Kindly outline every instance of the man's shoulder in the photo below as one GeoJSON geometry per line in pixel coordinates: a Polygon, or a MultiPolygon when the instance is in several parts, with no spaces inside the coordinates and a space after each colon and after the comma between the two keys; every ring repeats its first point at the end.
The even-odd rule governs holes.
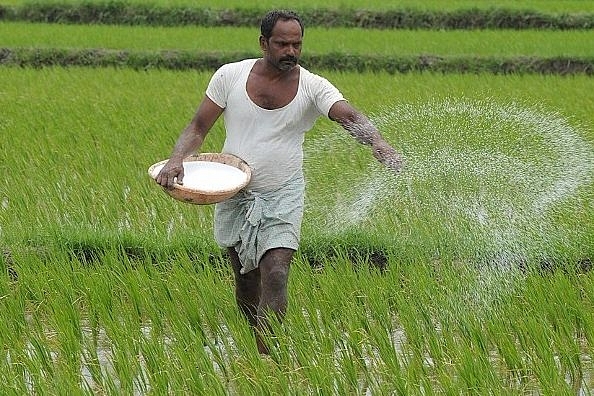
{"type": "Polygon", "coordinates": [[[300,72],[301,80],[306,84],[313,84],[313,86],[318,87],[322,85],[327,86],[333,86],[333,84],[326,78],[320,75],[310,71],[304,67],[300,66],[300,72]]]}
{"type": "Polygon", "coordinates": [[[318,75],[310,71],[306,68],[301,65],[299,65],[299,68],[301,76],[306,78],[319,77],[318,75]]]}
{"type": "Polygon", "coordinates": [[[247,74],[251,70],[251,66],[257,59],[246,59],[239,61],[226,63],[220,66],[217,70],[212,76],[211,81],[209,85],[216,86],[223,86],[228,87],[234,84],[238,80],[247,74]]]}
{"type": "Polygon", "coordinates": [[[219,70],[224,70],[228,71],[235,70],[242,70],[248,67],[251,68],[251,66],[258,60],[254,58],[249,58],[251,59],[245,59],[233,62],[230,62],[222,65],[219,70]]]}

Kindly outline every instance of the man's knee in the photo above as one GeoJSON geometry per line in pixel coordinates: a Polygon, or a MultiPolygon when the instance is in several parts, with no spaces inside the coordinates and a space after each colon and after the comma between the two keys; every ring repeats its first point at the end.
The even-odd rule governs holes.
{"type": "Polygon", "coordinates": [[[287,267],[276,267],[268,272],[265,278],[262,279],[262,285],[270,291],[274,293],[278,293],[283,292],[286,288],[288,281],[288,276],[289,272],[287,267]]]}
{"type": "Polygon", "coordinates": [[[260,261],[260,267],[264,267],[264,271],[267,268],[286,267],[288,268],[292,259],[295,250],[288,248],[273,248],[266,251],[262,257],[260,261]]]}
{"type": "Polygon", "coordinates": [[[292,249],[280,248],[267,250],[260,263],[260,271],[262,279],[262,286],[272,292],[283,292],[286,287],[289,272],[290,264],[294,252],[292,249]]]}

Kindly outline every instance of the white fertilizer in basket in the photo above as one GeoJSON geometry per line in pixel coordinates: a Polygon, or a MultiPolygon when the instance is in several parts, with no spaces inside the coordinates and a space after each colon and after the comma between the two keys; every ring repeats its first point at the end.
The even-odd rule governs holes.
{"type": "MultiPolygon", "coordinates": [[[[184,170],[183,186],[189,189],[205,192],[217,192],[233,190],[247,181],[248,175],[241,170],[233,166],[217,162],[203,161],[191,161],[183,164],[184,170]]],[[[154,168],[153,172],[154,178],[160,172],[164,164],[154,168]]]]}

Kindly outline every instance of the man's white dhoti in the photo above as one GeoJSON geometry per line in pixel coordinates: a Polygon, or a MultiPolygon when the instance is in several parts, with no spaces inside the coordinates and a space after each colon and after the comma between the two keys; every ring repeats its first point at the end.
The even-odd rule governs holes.
{"type": "Polygon", "coordinates": [[[234,247],[239,256],[242,266],[240,272],[244,274],[258,267],[260,260],[267,250],[280,247],[297,250],[300,238],[301,223],[303,216],[305,183],[303,177],[298,177],[277,190],[266,192],[253,192],[249,190],[242,190],[236,196],[215,205],[214,235],[218,244],[223,247],[234,247]]]}

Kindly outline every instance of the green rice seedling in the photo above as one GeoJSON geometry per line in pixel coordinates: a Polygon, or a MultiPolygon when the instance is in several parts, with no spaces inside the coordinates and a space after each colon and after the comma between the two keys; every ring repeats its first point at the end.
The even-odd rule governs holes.
{"type": "MultiPolygon", "coordinates": [[[[195,268],[188,258],[179,257],[177,264],[162,273],[152,264],[144,265],[123,259],[117,252],[103,255],[103,265],[83,266],[64,257],[50,265],[39,262],[36,271],[22,271],[32,291],[29,296],[46,295],[56,301],[37,300],[36,320],[27,323],[31,329],[24,338],[31,346],[31,354],[23,361],[26,375],[37,390],[75,389],[81,380],[78,369],[62,367],[56,360],[61,352],[80,336],[57,335],[79,325],[83,336],[77,340],[83,355],[92,358],[73,365],[93,363],[95,373],[86,378],[88,389],[102,389],[107,392],[149,392],[158,389],[209,389],[222,394],[230,387],[238,392],[270,393],[289,390],[308,392],[361,391],[446,391],[498,389],[557,389],[568,386],[563,373],[577,373],[583,364],[574,358],[572,344],[571,316],[557,309],[558,302],[547,298],[546,290],[577,309],[585,309],[579,293],[568,299],[564,292],[580,279],[558,273],[550,282],[540,275],[528,275],[521,287],[482,314],[480,304],[473,305],[464,300],[466,292],[473,289],[472,278],[480,275],[482,269],[420,262],[392,267],[382,273],[371,267],[354,267],[345,259],[329,262],[320,271],[300,261],[295,264],[291,285],[291,303],[285,324],[275,328],[279,348],[271,362],[257,357],[251,334],[233,304],[229,271],[195,268]],[[76,295],[81,315],[68,324],[70,312],[56,309],[62,301],[70,305],[76,295]],[[74,272],[63,271],[66,266],[73,268],[74,272]],[[212,354],[220,350],[219,359],[212,354]],[[218,345],[209,342],[218,338],[218,345]]],[[[478,293],[485,293],[487,283],[478,293]]]]}
{"type": "Polygon", "coordinates": [[[561,372],[564,372],[573,381],[577,380],[581,375],[581,339],[583,335],[581,326],[579,321],[580,299],[580,292],[576,285],[576,281],[571,274],[562,276],[557,275],[553,278],[554,284],[554,288],[550,289],[553,301],[547,306],[548,310],[547,315],[548,319],[553,327],[554,333],[552,341],[557,353],[557,357],[561,372]]]}
{"type": "Polygon", "coordinates": [[[528,374],[523,356],[514,336],[505,322],[502,325],[501,321],[493,321],[488,324],[488,333],[491,337],[494,345],[497,349],[497,354],[500,360],[497,365],[500,367],[503,373],[502,378],[503,383],[510,387],[516,387],[516,384],[524,382],[528,374]]]}
{"type": "MultiPolygon", "coordinates": [[[[550,389],[571,389],[570,385],[565,378],[566,371],[558,365],[559,350],[555,340],[559,340],[551,323],[542,312],[552,306],[549,302],[544,303],[547,294],[553,291],[548,287],[548,280],[533,282],[535,279],[528,278],[524,281],[531,283],[522,292],[516,304],[505,318],[502,329],[514,335],[511,340],[519,354],[513,351],[514,347],[508,344],[507,351],[511,350],[514,355],[506,354],[502,355],[508,362],[513,361],[509,358],[514,356],[514,374],[518,374],[518,379],[527,388],[550,389]]],[[[575,339],[560,341],[574,343],[575,339]]]]}
{"type": "Polygon", "coordinates": [[[577,311],[578,315],[578,326],[580,326],[581,331],[579,332],[583,340],[582,344],[592,345],[594,334],[594,316],[593,312],[590,308],[593,306],[594,300],[594,290],[592,287],[591,278],[591,274],[578,276],[578,287],[580,291],[580,307],[577,311]]]}

